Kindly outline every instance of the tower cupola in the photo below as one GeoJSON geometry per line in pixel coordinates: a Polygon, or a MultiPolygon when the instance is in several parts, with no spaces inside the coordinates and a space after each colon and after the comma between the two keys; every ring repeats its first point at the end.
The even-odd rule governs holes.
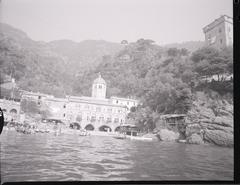
{"type": "Polygon", "coordinates": [[[92,86],[92,97],[100,99],[105,99],[106,97],[106,83],[104,79],[102,78],[100,72],[98,75],[98,78],[95,79],[92,86]]]}

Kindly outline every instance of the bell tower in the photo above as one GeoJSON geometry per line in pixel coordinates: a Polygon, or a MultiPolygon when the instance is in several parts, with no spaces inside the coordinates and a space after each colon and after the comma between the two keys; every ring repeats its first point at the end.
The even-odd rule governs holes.
{"type": "Polygon", "coordinates": [[[102,78],[100,72],[98,75],[98,78],[95,79],[92,86],[92,97],[99,99],[105,99],[106,97],[106,83],[104,79],[102,78]]]}

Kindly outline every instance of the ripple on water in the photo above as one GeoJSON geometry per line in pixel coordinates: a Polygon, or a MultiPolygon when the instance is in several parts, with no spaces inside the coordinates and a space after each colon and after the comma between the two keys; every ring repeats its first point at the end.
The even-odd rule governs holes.
{"type": "Polygon", "coordinates": [[[44,181],[61,180],[59,181],[70,180],[133,180],[233,180],[233,150],[231,149],[212,146],[201,146],[162,142],[145,142],[125,140],[119,140],[109,137],[94,136],[88,137],[77,137],[77,134],[56,136],[50,134],[30,135],[19,134],[13,131],[6,133],[5,131],[1,136],[1,165],[2,179],[5,181],[29,181],[33,180],[44,181]]]}

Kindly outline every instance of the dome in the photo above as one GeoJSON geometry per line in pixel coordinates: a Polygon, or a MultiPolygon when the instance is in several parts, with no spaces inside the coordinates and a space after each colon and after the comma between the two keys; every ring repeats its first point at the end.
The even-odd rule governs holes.
{"type": "Polygon", "coordinates": [[[96,84],[102,84],[106,85],[106,82],[105,81],[101,76],[100,72],[98,78],[95,79],[93,83],[96,84]]]}

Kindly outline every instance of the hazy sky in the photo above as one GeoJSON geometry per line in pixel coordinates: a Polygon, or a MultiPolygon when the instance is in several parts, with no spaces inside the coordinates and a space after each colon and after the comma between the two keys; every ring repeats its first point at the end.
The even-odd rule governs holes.
{"type": "Polygon", "coordinates": [[[173,43],[194,40],[204,40],[204,36],[202,28],[221,15],[226,14],[232,17],[233,12],[232,5],[232,0],[1,0],[0,11],[0,21],[9,24],[27,33],[29,37],[35,40],[50,41],[60,39],[68,39],[76,41],[80,41],[88,39],[99,40],[104,40],[116,42],[120,42],[125,39],[131,42],[138,40],[140,38],[146,38],[154,40],[159,44],[173,43]]]}

